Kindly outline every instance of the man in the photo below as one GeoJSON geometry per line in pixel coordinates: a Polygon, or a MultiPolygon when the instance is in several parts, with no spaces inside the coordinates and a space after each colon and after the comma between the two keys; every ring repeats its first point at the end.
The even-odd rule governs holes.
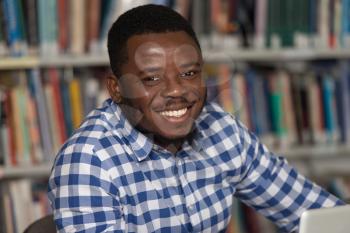
{"type": "Polygon", "coordinates": [[[108,78],[107,85],[111,98],[104,103],[103,107],[92,112],[58,153],[49,183],[49,197],[51,201],[57,226],[61,232],[220,232],[225,230],[231,216],[232,196],[238,198],[276,223],[282,231],[289,232],[297,230],[300,215],[305,209],[336,206],[343,203],[300,175],[281,158],[272,154],[238,121],[215,104],[206,102],[206,91],[202,74],[203,61],[200,46],[195,34],[187,21],[171,9],[162,6],[146,5],[127,11],[113,24],[108,36],[108,47],[111,67],[114,75],[108,78]]]}

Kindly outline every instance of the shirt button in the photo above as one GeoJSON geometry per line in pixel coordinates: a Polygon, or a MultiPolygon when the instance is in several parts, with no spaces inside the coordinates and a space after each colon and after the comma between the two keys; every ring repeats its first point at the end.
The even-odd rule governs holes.
{"type": "Polygon", "coordinates": [[[194,205],[189,205],[188,208],[189,211],[193,211],[194,209],[194,205]]]}

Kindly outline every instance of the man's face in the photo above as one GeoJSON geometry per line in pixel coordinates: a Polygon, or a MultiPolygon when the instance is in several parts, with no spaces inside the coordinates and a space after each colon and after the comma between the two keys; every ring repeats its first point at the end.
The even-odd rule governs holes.
{"type": "Polygon", "coordinates": [[[132,36],[127,42],[127,49],[128,61],[121,68],[122,77],[118,77],[118,81],[109,81],[108,86],[111,96],[120,95],[122,98],[121,106],[126,116],[131,123],[140,129],[163,139],[168,140],[180,139],[189,134],[193,125],[194,121],[200,113],[203,107],[206,93],[205,84],[201,76],[203,61],[198,47],[190,36],[182,32],[155,33],[132,36]]]}

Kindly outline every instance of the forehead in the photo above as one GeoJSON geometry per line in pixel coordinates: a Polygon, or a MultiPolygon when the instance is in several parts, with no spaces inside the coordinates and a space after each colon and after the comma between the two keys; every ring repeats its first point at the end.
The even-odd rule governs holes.
{"type": "Polygon", "coordinates": [[[185,32],[181,31],[176,32],[156,33],[151,33],[139,35],[135,35],[129,38],[127,42],[127,52],[129,56],[162,56],[176,52],[177,53],[184,54],[189,52],[193,53],[200,54],[200,51],[194,40],[185,32]]]}

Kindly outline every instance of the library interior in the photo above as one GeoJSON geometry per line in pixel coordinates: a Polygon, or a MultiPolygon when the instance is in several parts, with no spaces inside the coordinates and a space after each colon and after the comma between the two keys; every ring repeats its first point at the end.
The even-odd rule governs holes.
{"type": "MultiPolygon", "coordinates": [[[[350,0],[127,0],[0,0],[0,233],[20,233],[25,231],[30,224],[43,217],[53,213],[47,196],[48,181],[55,157],[62,145],[74,132],[89,113],[104,102],[109,96],[106,86],[106,77],[111,73],[107,48],[108,31],[115,20],[126,11],[137,6],[151,3],[165,5],[175,10],[190,22],[199,40],[205,63],[202,74],[207,87],[207,100],[215,102],[240,121],[264,143],[270,150],[283,157],[302,174],[344,201],[350,203],[350,0]]],[[[231,218],[226,233],[278,233],[276,226],[239,200],[234,199],[231,218]]]]}

